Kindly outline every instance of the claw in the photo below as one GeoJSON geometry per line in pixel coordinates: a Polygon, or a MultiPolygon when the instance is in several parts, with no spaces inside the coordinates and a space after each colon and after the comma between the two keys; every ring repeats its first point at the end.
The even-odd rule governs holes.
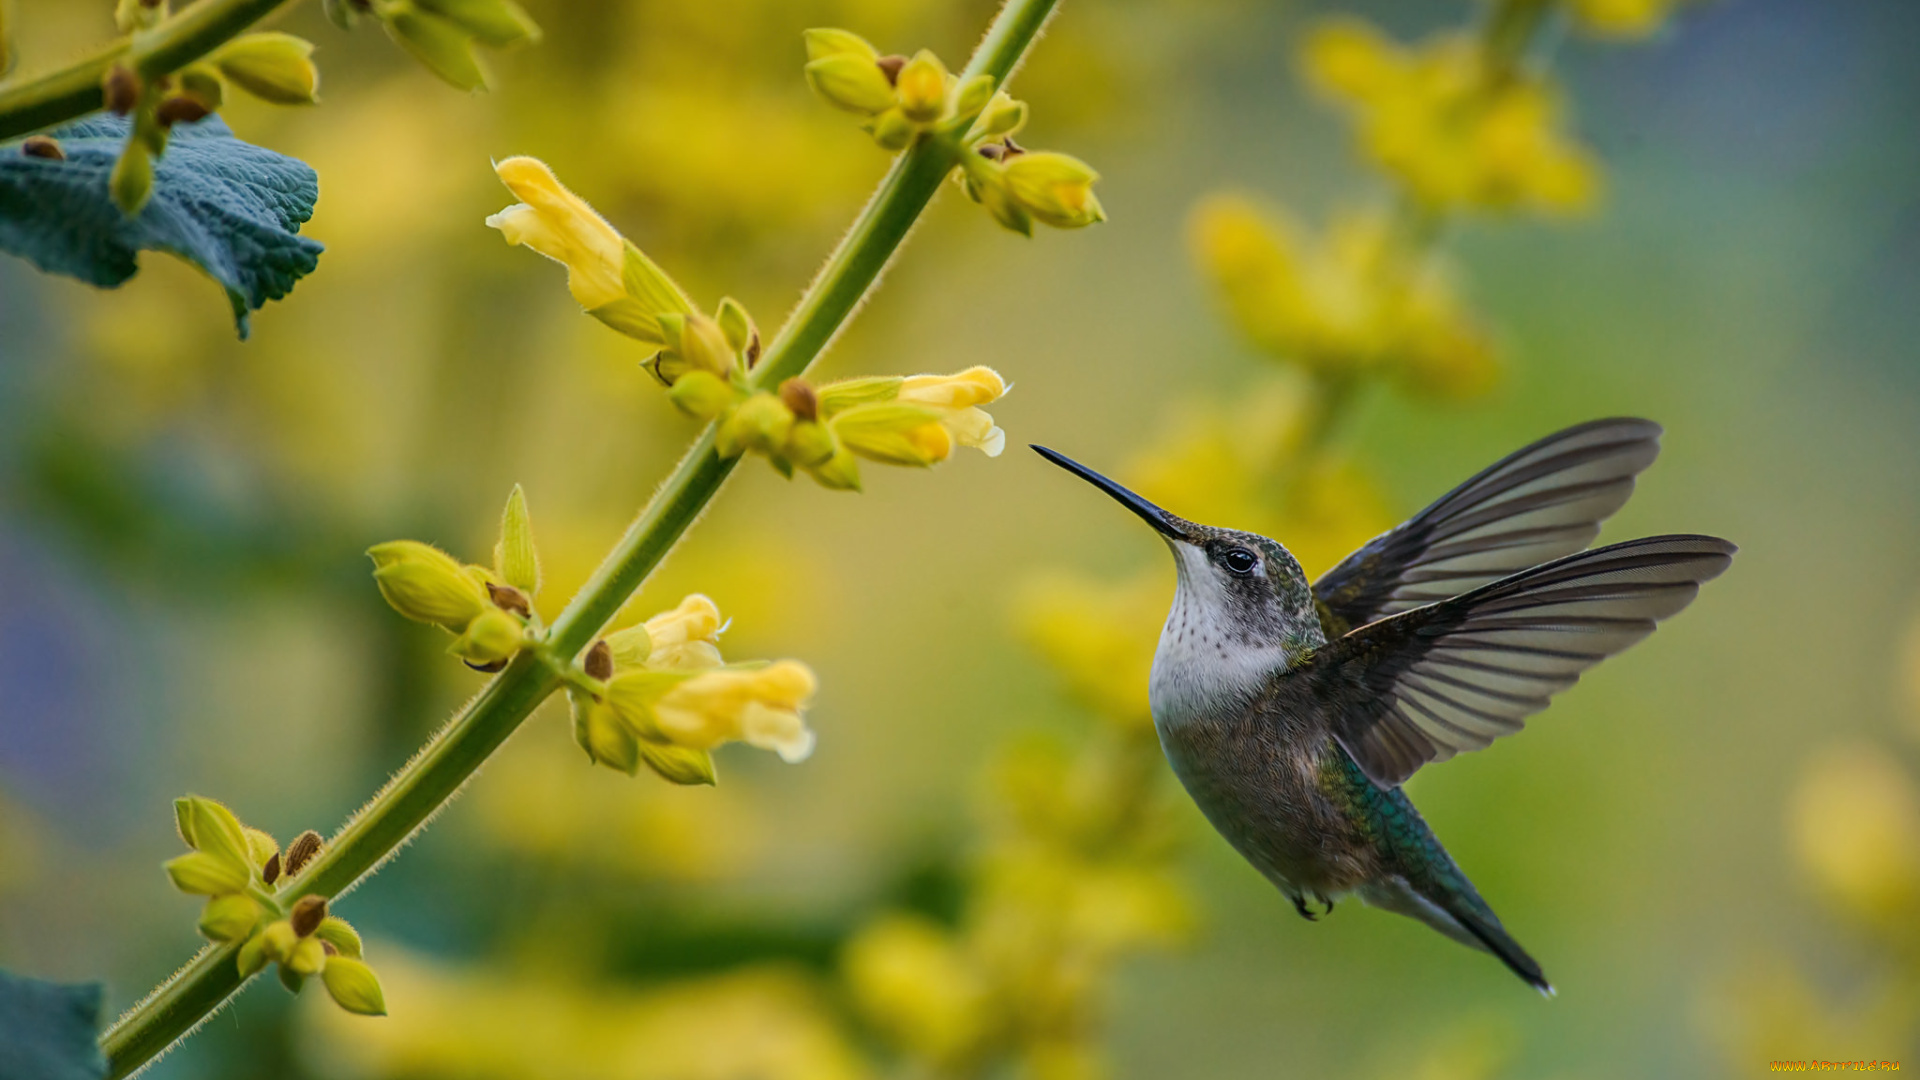
{"type": "Polygon", "coordinates": [[[1334,908],[1334,901],[1330,899],[1323,894],[1315,892],[1314,897],[1323,905],[1323,909],[1320,914],[1325,915],[1330,914],[1334,908]]]}
{"type": "Polygon", "coordinates": [[[1308,907],[1304,895],[1291,895],[1289,897],[1300,916],[1309,921],[1317,921],[1319,917],[1308,907]]]}

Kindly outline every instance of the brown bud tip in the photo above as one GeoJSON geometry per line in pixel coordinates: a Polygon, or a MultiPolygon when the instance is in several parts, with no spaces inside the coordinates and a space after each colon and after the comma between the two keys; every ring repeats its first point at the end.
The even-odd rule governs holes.
{"type": "Polygon", "coordinates": [[[467,660],[461,661],[472,670],[481,673],[492,674],[500,672],[508,666],[509,660],[504,658],[499,660],[482,664],[467,660]]]}
{"type": "Polygon", "coordinates": [[[525,594],[513,586],[488,582],[486,588],[489,596],[494,605],[502,610],[515,614],[523,618],[529,617],[531,613],[530,601],[525,594]]]}
{"type": "Polygon", "coordinates": [[[306,830],[289,843],[285,853],[283,867],[284,873],[289,876],[299,873],[310,860],[321,851],[322,839],[318,833],[312,830],[306,830]]]}
{"type": "Polygon", "coordinates": [[[1003,140],[1005,149],[1003,155],[1006,158],[1011,158],[1027,153],[1026,149],[1015,142],[1015,140],[1009,136],[1003,140]]]}
{"type": "Polygon", "coordinates": [[[329,941],[322,941],[322,951],[329,957],[339,955],[339,949],[329,941]]]}
{"type": "Polygon", "coordinates": [[[43,135],[29,136],[22,144],[21,151],[27,156],[53,160],[65,160],[66,156],[63,149],[55,138],[43,135]]]}
{"type": "Polygon", "coordinates": [[[762,343],[759,333],[756,328],[752,334],[745,351],[746,366],[751,370],[757,363],[762,351],[762,343]]]}
{"type": "Polygon", "coordinates": [[[139,77],[130,69],[122,65],[115,65],[108,72],[103,83],[103,95],[105,108],[118,115],[126,115],[137,104],[141,89],[139,77]]]}
{"type": "Polygon", "coordinates": [[[280,853],[275,851],[266,861],[262,868],[262,879],[265,884],[272,885],[280,877],[282,869],[282,862],[280,853]]]}
{"type": "Polygon", "coordinates": [[[327,916],[327,901],[318,895],[306,895],[295,902],[289,913],[289,922],[296,935],[303,938],[310,936],[327,916]]]}
{"type": "Polygon", "coordinates": [[[876,64],[887,78],[890,84],[896,84],[900,72],[908,61],[906,57],[899,55],[887,55],[877,58],[876,64]]]}
{"type": "Polygon", "coordinates": [[[984,158],[994,161],[1001,161],[1005,156],[1005,148],[999,144],[993,143],[986,143],[977,148],[978,154],[984,158]]]}
{"type": "Polygon", "coordinates": [[[177,123],[191,123],[205,118],[211,111],[204,103],[193,97],[184,95],[177,95],[163,100],[156,109],[156,120],[164,127],[170,127],[177,123]]]}
{"type": "Polygon", "coordinates": [[[804,421],[815,421],[818,415],[818,400],[813,388],[800,377],[786,379],[779,387],[779,397],[783,404],[792,412],[796,419],[804,421]]]}
{"type": "Polygon", "coordinates": [[[598,640],[586,653],[583,663],[583,669],[588,676],[597,680],[605,681],[613,675],[613,660],[611,648],[605,640],[598,640]]]}

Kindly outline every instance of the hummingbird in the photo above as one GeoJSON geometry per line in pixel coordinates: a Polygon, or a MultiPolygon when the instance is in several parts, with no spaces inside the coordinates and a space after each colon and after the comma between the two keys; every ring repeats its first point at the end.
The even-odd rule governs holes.
{"type": "Polygon", "coordinates": [[[1489,466],[1410,519],[1373,539],[1311,584],[1293,554],[1268,536],[1183,520],[1066,456],[1036,444],[1035,451],[1107,493],[1156,529],[1174,555],[1178,586],[1150,668],[1149,703],[1159,741],[1173,771],[1213,827],[1311,921],[1345,897],[1413,918],[1465,945],[1490,953],[1544,996],[1555,993],[1540,966],[1511,935],[1425,823],[1401,787],[1420,768],[1517,731],[1586,669],[1644,638],[1729,566],[1736,546],[1711,535],[1660,535],[1589,549],[1602,523],[1629,499],[1637,475],[1656,459],[1662,427],[1645,419],[1615,418],[1584,423],[1547,436],[1489,466]]]}

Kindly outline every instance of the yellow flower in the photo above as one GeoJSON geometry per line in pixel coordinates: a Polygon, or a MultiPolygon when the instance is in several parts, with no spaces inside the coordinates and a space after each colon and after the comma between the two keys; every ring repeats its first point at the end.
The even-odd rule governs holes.
{"type": "Polygon", "coordinates": [[[980,406],[995,402],[1011,388],[995,370],[984,366],[976,366],[951,376],[917,375],[903,379],[897,401],[939,410],[939,421],[959,445],[979,449],[989,457],[997,457],[1004,449],[1005,433],[980,406]]]}
{"type": "Polygon", "coordinates": [[[1008,189],[1013,197],[1033,218],[1056,228],[1079,228],[1107,220],[1104,210],[1092,191],[1092,185],[1098,178],[1097,172],[1077,158],[1058,152],[1029,152],[1012,157],[1004,167],[1008,189]]]}
{"type": "Polygon", "coordinates": [[[494,164],[496,172],[519,202],[487,218],[487,225],[499,229],[510,244],[524,245],[568,268],[568,287],[577,302],[589,311],[617,301],[627,295],[623,280],[624,242],[620,234],[585,201],[562,185],[543,161],[519,155],[494,164]]]}
{"type": "Polygon", "coordinates": [[[647,666],[660,670],[687,671],[718,667],[723,661],[717,645],[718,634],[725,629],[717,605],[703,594],[690,594],[674,609],[656,615],[643,623],[650,647],[646,660],[647,666]]]}
{"type": "Polygon", "coordinates": [[[1659,29],[1679,4],[1681,0],[1573,0],[1571,8],[1582,26],[1598,36],[1622,39],[1637,39],[1649,36],[1659,29]]]}
{"type": "Polygon", "coordinates": [[[1115,584],[1097,583],[1084,577],[1056,575],[1031,581],[1019,597],[1015,616],[1028,641],[1054,666],[1077,696],[1122,726],[1143,729],[1151,724],[1146,689],[1158,631],[1154,629],[1166,606],[1168,589],[1157,574],[1115,584]]]}
{"type": "Polygon", "coordinates": [[[866,1016],[914,1055],[939,1061],[959,1059],[976,1045],[989,1023],[989,992],[985,980],[945,930],[921,917],[894,914],[865,927],[849,942],[841,964],[855,1003],[866,1016]]]}
{"type": "Polygon", "coordinates": [[[1475,206],[1491,209],[1528,208],[1553,212],[1575,212],[1589,207],[1598,192],[1598,174],[1587,152],[1561,134],[1559,97],[1542,78],[1523,74],[1493,78],[1486,69],[1484,55],[1475,43],[1463,37],[1441,37],[1413,49],[1402,49],[1359,20],[1337,19],[1324,24],[1307,40],[1302,57],[1310,80],[1355,111],[1362,144],[1379,165],[1398,178],[1421,203],[1432,208],[1475,206]]]}
{"type": "Polygon", "coordinates": [[[797,661],[781,660],[755,670],[723,669],[707,671],[672,686],[651,705],[652,719],[667,740],[693,749],[710,749],[728,741],[743,741],[759,748],[773,750],[789,763],[803,760],[813,751],[814,734],[806,728],[800,714],[818,685],[811,670],[797,661]]]}
{"type": "Polygon", "coordinates": [[[1790,825],[1796,854],[1820,886],[1854,915],[1867,923],[1911,934],[1920,905],[1920,790],[1889,753],[1865,745],[1832,751],[1803,777],[1792,803],[1790,825]]]}

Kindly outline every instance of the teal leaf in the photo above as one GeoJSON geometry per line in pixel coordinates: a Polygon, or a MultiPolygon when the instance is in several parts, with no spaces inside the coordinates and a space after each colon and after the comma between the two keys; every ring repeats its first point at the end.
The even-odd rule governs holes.
{"type": "Polygon", "coordinates": [[[153,196],[139,214],[129,219],[110,200],[107,181],[129,131],[129,120],[102,113],[50,132],[65,153],[65,161],[27,155],[16,146],[0,147],[0,250],[24,257],[44,271],[71,276],[100,287],[115,288],[134,275],[140,250],[166,251],[197,266],[226,288],[241,339],[248,335],[248,312],[286,295],[300,278],[314,269],[323,246],[296,233],[310,216],[318,196],[317,175],[303,162],[238,140],[218,116],[174,127],[166,153],[156,161],[153,196]]]}
{"type": "Polygon", "coordinates": [[[0,970],[0,1080],[98,1080],[105,1075],[108,1065],[97,1044],[103,994],[99,984],[65,985],[16,976],[0,970]]]}

